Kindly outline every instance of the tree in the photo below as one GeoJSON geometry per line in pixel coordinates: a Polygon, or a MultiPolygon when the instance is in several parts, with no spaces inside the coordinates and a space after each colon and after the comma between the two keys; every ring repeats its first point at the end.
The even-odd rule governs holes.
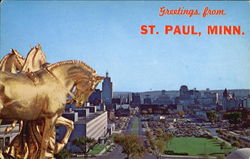
{"type": "Polygon", "coordinates": [[[156,155],[157,159],[158,159],[163,152],[164,152],[166,145],[166,141],[162,140],[159,138],[151,140],[150,145],[151,145],[151,149],[152,149],[154,155],[156,155]]]}
{"type": "Polygon", "coordinates": [[[122,152],[126,154],[128,159],[131,157],[142,157],[145,152],[145,148],[142,145],[142,143],[138,135],[129,135],[119,135],[115,136],[114,141],[116,144],[120,145],[123,149],[123,151],[122,152]]]}
{"type": "Polygon", "coordinates": [[[150,133],[146,133],[147,139],[149,140],[150,146],[151,149],[154,155],[158,158],[160,158],[161,154],[162,154],[172,138],[173,138],[173,135],[172,134],[168,134],[164,133],[162,129],[161,128],[157,128],[156,131],[156,136],[151,136],[151,134],[150,133]]]}
{"type": "Polygon", "coordinates": [[[157,128],[156,131],[156,138],[159,139],[166,141],[168,141],[173,138],[173,135],[170,133],[164,133],[164,132],[161,128],[157,128]]]}
{"type": "Polygon", "coordinates": [[[235,147],[240,147],[240,142],[239,141],[236,141],[231,145],[235,147]]]}
{"type": "Polygon", "coordinates": [[[153,132],[148,130],[145,132],[145,134],[148,139],[152,139],[153,137],[153,132]]]}
{"type": "Polygon", "coordinates": [[[242,113],[242,120],[246,121],[249,120],[250,120],[250,110],[246,110],[248,109],[241,111],[242,113]]]}
{"type": "Polygon", "coordinates": [[[219,154],[215,156],[218,158],[216,159],[224,159],[225,157],[225,155],[223,154],[219,154]]]}
{"type": "Polygon", "coordinates": [[[220,144],[220,148],[223,149],[227,148],[226,147],[226,143],[225,142],[221,142],[220,144]]]}
{"type": "Polygon", "coordinates": [[[241,123],[242,119],[242,113],[240,112],[229,112],[225,114],[225,118],[228,119],[229,123],[232,124],[236,125],[237,124],[241,123]]]}
{"type": "Polygon", "coordinates": [[[157,128],[156,131],[156,135],[158,136],[162,136],[164,132],[163,132],[162,128],[157,128]]]}
{"type": "Polygon", "coordinates": [[[217,113],[213,110],[206,112],[207,117],[210,122],[214,123],[217,119],[217,113]]]}
{"type": "Polygon", "coordinates": [[[97,142],[96,143],[95,139],[87,137],[81,137],[77,138],[73,140],[73,144],[78,147],[85,156],[86,158],[87,153],[92,149],[93,149],[97,142]]]}
{"type": "Polygon", "coordinates": [[[70,153],[67,149],[63,148],[65,149],[63,149],[58,153],[53,156],[57,159],[69,159],[71,154],[70,153]]]}
{"type": "Polygon", "coordinates": [[[177,112],[179,116],[183,117],[185,115],[184,111],[179,111],[177,112]]]}
{"type": "Polygon", "coordinates": [[[168,134],[165,134],[162,136],[165,141],[170,141],[174,136],[174,135],[170,133],[166,133],[168,134]]]}

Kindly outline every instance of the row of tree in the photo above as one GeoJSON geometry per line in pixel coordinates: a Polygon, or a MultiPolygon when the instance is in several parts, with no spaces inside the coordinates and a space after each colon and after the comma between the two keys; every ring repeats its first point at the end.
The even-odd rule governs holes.
{"type": "Polygon", "coordinates": [[[164,133],[162,129],[161,128],[157,128],[155,132],[155,136],[152,131],[146,131],[146,136],[149,143],[149,148],[152,153],[157,157],[157,159],[161,157],[161,154],[163,154],[170,141],[174,136],[172,134],[164,133]]]}
{"type": "MultiPolygon", "coordinates": [[[[242,112],[238,111],[234,111],[232,112],[228,112],[224,114],[224,118],[228,120],[230,124],[232,124],[236,125],[242,122],[243,116],[242,117],[242,112]]],[[[216,111],[212,110],[207,112],[206,113],[207,117],[209,121],[213,123],[218,121],[218,113],[216,111]]],[[[249,111],[249,117],[248,117],[250,120],[250,113],[249,111]]]]}
{"type": "MultiPolygon", "coordinates": [[[[73,145],[77,147],[84,156],[84,158],[87,158],[88,154],[94,147],[97,143],[97,141],[95,139],[87,137],[80,137],[75,139],[74,139],[72,143],[73,143],[73,145]]],[[[68,151],[65,147],[61,152],[55,155],[55,158],[58,159],[68,159],[71,155],[70,151],[68,151]]]]}
{"type": "Polygon", "coordinates": [[[140,137],[137,135],[130,134],[130,135],[119,134],[114,137],[114,142],[122,147],[123,149],[122,153],[126,154],[128,159],[132,157],[140,158],[143,157],[143,156],[146,151],[146,150],[143,145],[143,143],[140,137]]]}
{"type": "Polygon", "coordinates": [[[146,149],[143,145],[143,142],[141,138],[139,136],[130,134],[131,135],[126,135],[122,134],[115,136],[114,141],[116,144],[120,145],[123,149],[123,151],[122,152],[127,155],[127,159],[132,158],[130,157],[138,158],[142,158],[145,153],[149,151],[153,153],[157,158],[160,158],[162,153],[164,153],[165,149],[169,143],[173,136],[172,134],[168,134],[164,133],[162,129],[158,128],[157,130],[156,128],[155,136],[152,131],[146,131],[147,143],[147,147],[146,149]]]}
{"type": "MultiPolygon", "coordinates": [[[[144,154],[149,151],[148,150],[152,152],[158,159],[164,151],[170,140],[172,139],[173,135],[171,134],[165,134],[162,129],[158,128],[156,131],[155,136],[152,131],[146,131],[146,135],[148,143],[149,143],[147,149],[144,147],[142,139],[137,135],[129,134],[130,135],[119,134],[114,137],[114,142],[122,147],[123,151],[121,152],[127,155],[127,159],[134,158],[143,158],[144,154]]],[[[79,149],[82,155],[83,153],[85,158],[87,157],[89,152],[92,150],[97,143],[97,141],[91,138],[85,137],[80,137],[73,140],[73,145],[79,148],[79,149]]],[[[54,155],[58,159],[65,159],[70,157],[70,153],[68,150],[64,149],[59,154],[54,155]]]]}

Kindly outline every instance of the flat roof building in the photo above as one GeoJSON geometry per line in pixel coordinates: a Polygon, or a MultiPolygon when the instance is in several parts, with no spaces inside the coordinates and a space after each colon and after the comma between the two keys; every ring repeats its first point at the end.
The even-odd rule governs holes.
{"type": "MultiPolygon", "coordinates": [[[[92,138],[98,141],[99,140],[104,138],[108,136],[108,115],[106,111],[98,111],[93,113],[89,112],[89,111],[88,107],[87,109],[83,108],[84,109],[78,109],[74,111],[70,112],[65,112],[62,116],[73,121],[74,123],[74,128],[72,132],[67,145],[66,148],[73,152],[77,152],[80,150],[72,144],[73,140],[80,137],[87,137],[92,138]]],[[[60,127],[57,127],[57,140],[60,141],[63,137],[66,131],[66,127],[62,126],[58,126],[60,127]]]]}
{"type": "Polygon", "coordinates": [[[6,128],[11,126],[11,122],[12,122],[14,121],[4,123],[4,120],[2,124],[0,127],[0,149],[2,149],[8,146],[9,146],[9,145],[15,137],[17,135],[20,133],[19,128],[20,130],[19,125],[20,124],[15,125],[17,126],[13,128],[14,129],[10,131],[12,132],[6,133],[5,134],[5,130],[6,128]]]}

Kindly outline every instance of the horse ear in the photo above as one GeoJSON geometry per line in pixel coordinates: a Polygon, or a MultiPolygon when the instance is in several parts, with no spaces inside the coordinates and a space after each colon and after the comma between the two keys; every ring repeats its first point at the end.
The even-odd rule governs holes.
{"type": "Polygon", "coordinates": [[[10,49],[11,53],[15,54],[14,49],[10,49]]]}
{"type": "Polygon", "coordinates": [[[11,49],[11,52],[14,54],[19,55],[18,51],[13,49],[11,49]]]}
{"type": "Polygon", "coordinates": [[[39,42],[36,47],[37,49],[41,49],[41,46],[39,42]]]}

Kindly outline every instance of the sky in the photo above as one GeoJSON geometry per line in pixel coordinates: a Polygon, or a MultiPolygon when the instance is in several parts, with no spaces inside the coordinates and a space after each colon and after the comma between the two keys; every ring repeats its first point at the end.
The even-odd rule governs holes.
{"type": "Polygon", "coordinates": [[[202,1],[195,2],[177,1],[98,1],[5,1],[1,4],[0,47],[0,59],[12,48],[17,50],[25,57],[31,48],[40,43],[49,63],[68,60],[80,60],[86,63],[96,70],[99,75],[104,75],[108,71],[114,86],[113,91],[129,91],[138,92],[154,90],[178,90],[181,85],[187,85],[190,89],[195,88],[199,90],[208,88],[213,89],[250,89],[250,44],[250,3],[245,1],[202,1]],[[183,15],[171,15],[159,16],[159,7],[164,7],[168,9],[177,9],[180,7],[187,9],[198,9],[200,14],[206,6],[212,9],[223,9],[227,15],[211,15],[204,18],[198,15],[190,17],[183,15]],[[245,35],[206,35],[207,25],[231,25],[240,26],[245,35]],[[202,36],[192,35],[180,35],[164,34],[164,25],[180,26],[194,25],[196,30],[202,32],[202,36]],[[160,34],[156,35],[142,35],[140,29],[142,25],[155,25],[160,34]]]}

